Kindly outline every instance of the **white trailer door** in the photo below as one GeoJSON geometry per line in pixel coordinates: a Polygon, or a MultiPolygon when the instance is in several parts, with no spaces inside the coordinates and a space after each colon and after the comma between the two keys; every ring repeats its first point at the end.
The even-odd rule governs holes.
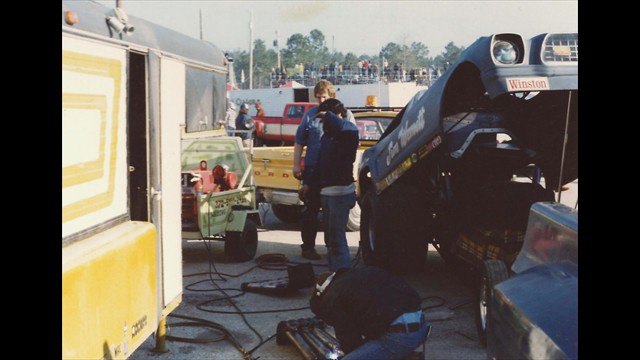
{"type": "Polygon", "coordinates": [[[185,64],[152,52],[149,56],[149,128],[151,179],[153,198],[151,209],[151,219],[157,226],[160,246],[158,250],[161,261],[159,271],[161,284],[159,294],[163,300],[161,311],[172,311],[164,308],[170,305],[177,306],[182,293],[181,191],[180,179],[181,167],[180,161],[181,149],[181,127],[185,122],[185,64]]]}

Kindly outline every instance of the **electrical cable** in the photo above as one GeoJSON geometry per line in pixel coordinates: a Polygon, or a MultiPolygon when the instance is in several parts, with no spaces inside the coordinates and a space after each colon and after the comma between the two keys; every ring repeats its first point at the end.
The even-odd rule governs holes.
{"type": "MultiPolygon", "coordinates": [[[[193,323],[185,322],[174,323],[170,325],[174,327],[181,326],[202,326],[209,327],[222,332],[225,335],[212,339],[191,339],[174,336],[167,336],[170,340],[186,342],[214,342],[226,339],[230,340],[233,344],[242,354],[245,359],[251,359],[251,355],[254,351],[277,335],[276,333],[264,340],[260,334],[246,319],[245,314],[256,314],[308,310],[310,306],[288,309],[280,309],[256,311],[242,311],[231,299],[247,294],[243,289],[221,288],[215,281],[228,281],[225,277],[232,278],[241,276],[257,268],[268,270],[284,270],[288,269],[288,265],[298,265],[303,263],[290,261],[285,254],[278,253],[264,254],[255,259],[256,264],[248,269],[238,274],[227,274],[218,271],[213,260],[212,250],[210,244],[211,238],[205,238],[201,231],[201,238],[207,251],[209,271],[185,275],[182,277],[187,277],[203,275],[208,275],[208,279],[197,281],[186,286],[185,289],[196,292],[215,291],[221,292],[225,296],[216,299],[208,300],[196,305],[197,309],[210,313],[227,314],[231,314],[240,315],[244,322],[259,339],[259,344],[249,351],[246,351],[225,327],[219,324],[202,319],[196,318],[189,318],[193,323]],[[209,303],[226,299],[237,311],[223,311],[206,309],[203,306],[209,303]],[[213,289],[195,289],[194,286],[209,281],[217,288],[213,289]],[[238,291],[239,293],[233,296],[228,295],[226,291],[238,291]],[[218,278],[214,279],[212,274],[216,274],[218,278]]],[[[323,264],[311,263],[312,266],[328,266],[328,264],[323,264]]],[[[354,260],[354,264],[357,264],[358,256],[354,260]]]]}
{"type": "Polygon", "coordinates": [[[223,282],[227,280],[218,272],[212,257],[212,253],[210,243],[210,239],[209,241],[205,240],[203,235],[200,231],[200,234],[203,240],[204,245],[207,250],[208,260],[209,271],[209,275],[211,275],[211,270],[212,266],[215,272],[223,282]]]}
{"type": "MultiPolygon", "coordinates": [[[[199,339],[180,337],[172,335],[165,335],[166,339],[170,340],[191,343],[201,343],[218,342],[226,339],[226,334],[224,331],[221,336],[211,339],[199,339]]],[[[196,322],[179,322],[167,324],[167,329],[178,327],[189,326],[197,326],[202,327],[200,326],[210,327],[216,330],[220,330],[219,328],[206,324],[201,321],[196,322]]]]}
{"type": "MultiPolygon", "coordinates": [[[[215,342],[227,339],[239,350],[245,359],[251,359],[251,353],[277,335],[275,334],[269,337],[265,340],[255,328],[246,319],[245,314],[249,314],[305,310],[310,308],[309,306],[295,309],[274,310],[243,312],[231,299],[244,295],[245,291],[241,289],[223,288],[218,285],[215,281],[227,281],[225,277],[238,277],[247,273],[257,268],[268,270],[286,270],[288,264],[299,264],[289,261],[285,254],[265,254],[260,256],[255,260],[257,264],[239,274],[233,275],[219,272],[215,265],[210,244],[212,237],[205,238],[200,230],[200,236],[207,251],[209,271],[193,274],[183,275],[183,277],[188,277],[202,275],[208,275],[208,279],[195,282],[186,286],[185,289],[196,292],[213,291],[220,291],[224,297],[206,301],[197,305],[196,308],[202,311],[214,313],[239,314],[248,328],[256,334],[259,340],[259,344],[250,351],[246,351],[227,329],[222,325],[203,319],[174,314],[168,314],[171,316],[190,320],[193,322],[179,322],[168,324],[168,327],[193,326],[202,326],[211,328],[220,331],[224,335],[211,339],[193,339],[167,335],[168,340],[197,343],[215,342]],[[210,310],[202,308],[202,305],[218,300],[226,300],[238,311],[232,312],[226,312],[210,310]],[[217,288],[213,289],[194,289],[193,286],[203,283],[209,281],[217,288]],[[238,291],[239,293],[233,296],[229,296],[226,291],[238,291]],[[217,275],[218,279],[213,278],[213,274],[217,275]]],[[[315,266],[328,266],[324,264],[311,264],[315,266]]],[[[217,237],[223,241],[225,237],[221,235],[217,237]]]]}
{"type": "Polygon", "coordinates": [[[245,311],[241,311],[239,310],[235,312],[231,311],[213,310],[202,308],[201,305],[215,301],[222,300],[224,299],[215,299],[213,300],[208,300],[196,306],[199,310],[211,313],[222,314],[253,314],[274,313],[281,312],[298,311],[310,309],[310,306],[307,306],[298,308],[280,309],[267,310],[245,311]]]}
{"type": "MultiPolygon", "coordinates": [[[[208,274],[212,284],[218,288],[216,291],[222,292],[225,296],[223,299],[227,300],[229,304],[237,310],[243,321],[252,332],[258,336],[259,342],[263,341],[261,334],[250,324],[244,315],[235,302],[231,301],[231,297],[225,292],[225,290],[218,286],[212,276],[211,272],[208,274]]],[[[215,264],[213,261],[210,247],[206,247],[209,255],[209,269],[213,268],[217,274],[217,269],[215,268],[215,264]]],[[[200,309],[200,305],[197,305],[196,308],[200,309]]],[[[235,297],[242,295],[241,293],[235,297]]]]}
{"type": "Polygon", "coordinates": [[[273,253],[271,254],[265,254],[260,256],[256,258],[257,267],[268,270],[287,270],[288,259],[285,254],[277,253],[273,253]]]}
{"type": "MultiPolygon", "coordinates": [[[[249,323],[244,314],[272,313],[276,312],[297,311],[309,309],[309,306],[299,308],[256,311],[243,311],[234,303],[229,300],[243,295],[247,292],[240,289],[223,289],[215,283],[216,279],[211,278],[212,271],[208,273],[199,273],[203,275],[209,275],[209,279],[196,282],[184,287],[193,291],[221,291],[226,296],[219,298],[205,301],[197,305],[196,308],[209,313],[228,314],[233,314],[240,315],[245,323],[259,338],[259,343],[264,343],[265,341],[259,333],[249,323]],[[204,305],[221,300],[227,300],[237,311],[224,311],[205,309],[204,305]],[[195,290],[190,287],[207,281],[210,280],[216,287],[216,289],[205,289],[195,290]],[[230,297],[224,290],[239,291],[240,293],[230,297]]],[[[276,253],[262,255],[256,258],[256,265],[237,275],[228,275],[233,277],[243,275],[256,268],[260,268],[268,270],[287,270],[287,264],[291,263],[288,259],[285,254],[276,253]]],[[[210,248],[205,242],[209,255],[209,267],[214,269],[216,274],[226,281],[217,270],[213,262],[210,248]]]]}
{"type": "Polygon", "coordinates": [[[277,336],[277,333],[268,337],[268,338],[261,342],[253,348],[247,352],[250,354],[251,354],[260,347],[272,339],[277,336]]]}
{"type": "Polygon", "coordinates": [[[228,340],[242,355],[244,359],[252,359],[249,352],[241,345],[229,330],[228,330],[222,325],[218,323],[194,317],[169,313],[168,317],[174,317],[192,321],[190,322],[180,322],[169,324],[168,323],[167,328],[171,327],[188,326],[205,326],[219,331],[223,333],[223,335],[219,337],[211,339],[193,339],[167,335],[166,339],[171,340],[192,343],[201,343],[218,342],[224,340],[228,340]]]}

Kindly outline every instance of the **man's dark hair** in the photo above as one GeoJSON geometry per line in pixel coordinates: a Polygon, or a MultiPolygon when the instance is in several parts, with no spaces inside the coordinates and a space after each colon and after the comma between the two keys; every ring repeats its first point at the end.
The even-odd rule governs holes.
{"type": "Polygon", "coordinates": [[[324,101],[319,105],[318,112],[329,111],[330,111],[337,115],[344,117],[346,116],[346,110],[343,103],[337,99],[333,98],[330,98],[324,101]]]}

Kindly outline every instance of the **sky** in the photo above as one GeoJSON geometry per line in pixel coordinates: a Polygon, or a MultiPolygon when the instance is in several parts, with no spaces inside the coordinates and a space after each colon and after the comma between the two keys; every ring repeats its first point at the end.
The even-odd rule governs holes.
{"type": "MultiPolygon", "coordinates": [[[[194,37],[210,41],[224,51],[248,51],[251,40],[250,23],[253,15],[253,40],[262,39],[268,49],[276,49],[273,45],[277,31],[281,50],[286,46],[286,39],[297,32],[307,37],[315,28],[323,32],[328,49],[346,53],[375,55],[390,42],[409,45],[413,42],[420,42],[428,47],[430,58],[440,54],[448,43],[452,42],[459,47],[467,47],[480,37],[500,32],[514,32],[529,38],[544,32],[578,32],[578,1],[552,0],[521,1],[517,0],[498,0],[490,1],[456,0],[438,1],[434,0],[394,1],[310,1],[288,0],[279,1],[157,0],[121,0],[121,4],[128,15],[136,16],[194,37]]],[[[98,2],[111,8],[115,7],[116,0],[98,2]]]]}

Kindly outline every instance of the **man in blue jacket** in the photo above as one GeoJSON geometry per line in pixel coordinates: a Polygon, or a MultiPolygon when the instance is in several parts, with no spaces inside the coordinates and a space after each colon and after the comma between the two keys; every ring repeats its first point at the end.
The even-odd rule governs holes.
{"type": "Polygon", "coordinates": [[[320,189],[320,200],[323,211],[324,227],[324,240],[327,247],[328,265],[330,271],[335,271],[341,268],[351,268],[351,263],[346,236],[346,226],[348,221],[350,209],[354,207],[356,202],[356,187],[353,175],[353,167],[359,142],[359,130],[356,125],[344,119],[347,115],[347,111],[339,100],[332,98],[326,100],[319,105],[316,117],[322,122],[323,134],[320,143],[320,150],[317,164],[312,171],[304,172],[302,193],[303,197],[310,189],[316,188],[320,189]]]}
{"type": "MultiPolygon", "coordinates": [[[[298,179],[304,178],[307,172],[313,172],[318,162],[320,147],[320,140],[323,134],[323,128],[316,115],[319,106],[312,107],[304,114],[300,124],[297,129],[294,147],[293,175],[298,179]],[[306,146],[306,153],[304,159],[304,172],[301,165],[302,153],[306,146]]],[[[318,188],[308,188],[304,196],[300,196],[305,205],[301,221],[301,236],[302,240],[301,251],[302,257],[312,260],[318,260],[322,258],[315,250],[316,237],[318,229],[318,216],[321,205],[320,202],[320,192],[318,188]]],[[[320,104],[326,100],[331,98],[335,98],[336,92],[331,82],[323,79],[318,82],[314,88],[314,95],[320,104]]],[[[355,124],[355,119],[351,111],[347,110],[346,119],[355,124]]]]}

